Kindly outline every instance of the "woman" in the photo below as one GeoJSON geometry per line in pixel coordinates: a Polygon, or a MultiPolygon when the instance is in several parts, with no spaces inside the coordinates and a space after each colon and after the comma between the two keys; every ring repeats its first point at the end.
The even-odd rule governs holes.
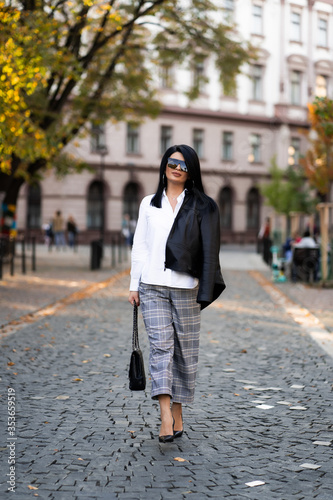
{"type": "Polygon", "coordinates": [[[220,268],[219,259],[220,238],[219,233],[219,213],[216,203],[204,193],[202,184],[199,159],[195,151],[189,146],[181,145],[168,148],[161,161],[158,190],[154,195],[146,196],[141,203],[132,251],[132,261],[130,291],[128,300],[132,304],[142,305],[142,313],[150,344],[149,370],[152,382],[152,398],[159,400],[161,416],[159,442],[170,442],[183,435],[182,404],[192,402],[194,398],[194,388],[198,362],[200,323],[200,310],[207,306],[221,294],[225,287],[220,268]]]}

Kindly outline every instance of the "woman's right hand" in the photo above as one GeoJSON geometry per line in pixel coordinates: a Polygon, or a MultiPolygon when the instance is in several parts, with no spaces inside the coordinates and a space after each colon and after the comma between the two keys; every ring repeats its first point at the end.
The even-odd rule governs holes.
{"type": "Polygon", "coordinates": [[[138,291],[130,291],[129,295],[128,300],[131,304],[132,305],[134,305],[134,301],[135,301],[137,306],[141,305],[140,304],[139,293],[138,291]]]}

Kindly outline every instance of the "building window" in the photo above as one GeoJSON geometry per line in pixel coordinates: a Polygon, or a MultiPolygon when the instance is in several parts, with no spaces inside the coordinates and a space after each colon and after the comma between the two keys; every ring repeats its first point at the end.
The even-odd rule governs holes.
{"type": "Polygon", "coordinates": [[[131,182],[126,185],[124,192],[123,207],[123,215],[128,214],[129,222],[133,225],[133,221],[136,221],[138,217],[139,205],[139,188],[137,184],[133,182],[131,182]]]}
{"type": "Polygon", "coordinates": [[[173,83],[174,77],[173,67],[169,65],[165,65],[160,67],[160,84],[162,88],[166,89],[170,89],[173,87],[173,83]]]}
{"type": "Polygon", "coordinates": [[[254,100],[261,101],[263,98],[262,92],[263,86],[263,67],[259,65],[253,65],[252,68],[252,97],[254,100]]]}
{"type": "Polygon", "coordinates": [[[98,125],[93,124],[91,128],[91,153],[96,153],[98,154],[101,150],[105,150],[106,148],[106,141],[105,126],[100,124],[98,125]]]}
{"type": "Polygon", "coordinates": [[[299,165],[300,151],[300,138],[296,137],[292,137],[294,138],[291,138],[291,144],[288,149],[288,165],[292,166],[295,165],[299,165]]]}
{"type": "Polygon", "coordinates": [[[199,158],[203,158],[204,156],[204,131],[201,129],[194,129],[193,132],[193,147],[195,151],[196,151],[199,158]]]}
{"type": "Polygon", "coordinates": [[[292,12],[291,15],[291,40],[294,41],[301,41],[301,15],[300,13],[292,12]]]}
{"type": "Polygon", "coordinates": [[[104,187],[102,181],[93,181],[89,188],[88,194],[87,215],[87,229],[96,229],[100,230],[104,229],[104,187]]]}
{"type": "Polygon", "coordinates": [[[234,8],[235,8],[234,4],[234,0],[224,0],[223,3],[223,18],[226,23],[229,23],[233,21],[234,17],[234,8]]]}
{"type": "Polygon", "coordinates": [[[252,5],[252,33],[255,34],[261,35],[262,33],[262,18],[263,10],[262,6],[256,5],[252,5]]]}
{"type": "Polygon", "coordinates": [[[249,155],[248,159],[250,163],[257,163],[261,162],[261,136],[258,134],[251,134],[250,136],[250,140],[251,152],[249,155]]]}
{"type": "Polygon", "coordinates": [[[27,228],[32,229],[41,228],[41,190],[39,184],[28,185],[27,208],[27,228]]]}
{"type": "Polygon", "coordinates": [[[160,146],[160,153],[163,155],[168,148],[171,147],[172,143],[172,127],[170,126],[163,126],[161,127],[160,146]]]}
{"type": "Polygon", "coordinates": [[[328,39],[328,23],[326,19],[320,18],[319,17],[318,26],[318,45],[323,47],[327,47],[328,39]]]}
{"type": "Polygon", "coordinates": [[[199,89],[200,92],[203,92],[205,83],[206,82],[205,73],[205,63],[204,59],[200,59],[202,60],[196,60],[194,64],[193,71],[193,83],[194,87],[199,89]]]}
{"type": "Polygon", "coordinates": [[[127,153],[130,154],[138,154],[139,152],[139,126],[133,125],[131,124],[127,124],[127,153]]]}
{"type": "Polygon", "coordinates": [[[233,133],[231,132],[223,132],[223,144],[222,155],[222,159],[225,160],[231,161],[233,158],[233,133]]]}
{"type": "Polygon", "coordinates": [[[315,95],[318,97],[327,97],[328,93],[328,80],[327,76],[322,75],[318,75],[316,76],[316,80],[315,95]]]}
{"type": "Polygon", "coordinates": [[[224,187],[220,192],[219,199],[220,217],[220,221],[221,229],[225,229],[230,230],[232,229],[232,191],[230,187],[224,187]]]}
{"type": "Polygon", "coordinates": [[[300,71],[292,71],[291,74],[291,104],[296,105],[300,105],[301,103],[301,75],[302,75],[300,71]]]}
{"type": "Polygon", "coordinates": [[[258,231],[259,229],[260,203],[260,197],[258,189],[252,187],[247,194],[247,229],[254,230],[258,231]]]}

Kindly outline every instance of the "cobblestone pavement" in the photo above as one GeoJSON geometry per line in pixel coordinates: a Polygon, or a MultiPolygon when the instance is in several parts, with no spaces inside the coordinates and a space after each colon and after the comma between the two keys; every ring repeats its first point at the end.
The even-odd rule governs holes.
{"type": "MultiPolygon", "coordinates": [[[[68,305],[50,316],[31,323],[2,339],[1,422],[1,472],[0,497],[55,499],[119,499],[123,500],[196,499],[313,500],[333,500],[332,417],[332,358],[322,350],[248,272],[226,270],[227,289],[219,300],[203,312],[200,359],[195,402],[184,409],[185,432],[182,438],[170,444],[158,444],[159,421],[157,404],[150,399],[149,384],[146,392],[131,393],[128,389],[127,371],[131,347],[132,310],[127,301],[128,276],[84,299],[68,305]],[[16,391],[16,441],[7,441],[7,388],[16,391]],[[8,490],[9,458],[16,460],[11,479],[15,481],[15,495],[8,490]],[[254,480],[266,483],[249,487],[254,480]]],[[[141,318],[139,324],[141,344],[147,365],[148,347],[141,318]]]]}

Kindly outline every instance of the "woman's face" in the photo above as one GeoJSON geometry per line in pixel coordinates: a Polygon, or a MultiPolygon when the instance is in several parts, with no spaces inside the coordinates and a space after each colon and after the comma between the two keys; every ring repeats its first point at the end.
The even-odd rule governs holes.
{"type": "MultiPolygon", "coordinates": [[[[175,185],[184,186],[187,179],[189,179],[189,175],[188,172],[185,172],[181,170],[179,165],[176,169],[172,169],[166,165],[166,168],[165,173],[168,183],[171,183],[175,185]]],[[[179,160],[185,161],[184,157],[183,156],[180,152],[175,152],[169,157],[171,158],[179,160]]]]}

